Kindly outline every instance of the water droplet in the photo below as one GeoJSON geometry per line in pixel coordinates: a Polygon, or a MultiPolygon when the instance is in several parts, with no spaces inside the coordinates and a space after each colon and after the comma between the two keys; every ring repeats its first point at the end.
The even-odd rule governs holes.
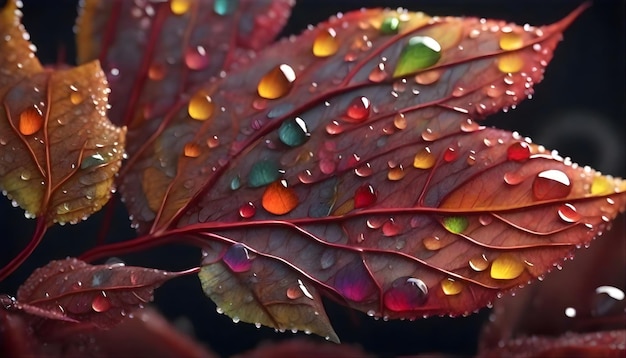
{"type": "Polygon", "coordinates": [[[442,280],[440,285],[445,295],[451,296],[459,294],[463,289],[463,285],[462,283],[451,278],[447,278],[447,279],[442,280]]]}
{"type": "Polygon", "coordinates": [[[191,0],[171,0],[170,4],[170,8],[173,14],[178,15],[182,15],[186,13],[189,9],[191,4],[191,0]]]}
{"type": "Polygon", "coordinates": [[[275,215],[283,215],[288,213],[297,207],[299,200],[295,191],[287,186],[287,182],[283,180],[272,183],[268,186],[262,196],[262,205],[265,210],[275,215]]]}
{"type": "Polygon", "coordinates": [[[498,69],[504,73],[515,73],[519,71],[523,68],[524,64],[523,58],[519,54],[515,53],[505,54],[500,56],[497,60],[498,69]]]}
{"type": "Polygon", "coordinates": [[[195,158],[200,156],[202,152],[200,146],[194,143],[190,142],[186,144],[185,145],[183,151],[184,155],[187,157],[191,158],[195,158]]]}
{"type": "Polygon", "coordinates": [[[100,313],[107,312],[111,307],[111,303],[106,294],[103,290],[102,292],[93,298],[91,305],[93,311],[100,313]]]}
{"type": "Polygon", "coordinates": [[[424,141],[428,141],[429,142],[437,140],[439,138],[440,134],[436,132],[429,128],[428,128],[423,131],[422,130],[421,136],[424,141]]]}
{"type": "Polygon", "coordinates": [[[286,64],[282,64],[273,68],[262,77],[257,87],[257,90],[260,97],[268,99],[276,99],[285,96],[291,89],[296,78],[295,72],[292,67],[286,64]]]}
{"type": "Polygon", "coordinates": [[[294,117],[296,118],[285,120],[287,121],[283,122],[278,131],[280,140],[285,144],[291,147],[295,147],[299,146],[303,144],[307,141],[310,136],[305,121],[298,117],[294,117]]]}
{"type": "Polygon", "coordinates": [[[166,67],[163,63],[157,62],[153,62],[148,69],[148,78],[155,81],[159,81],[163,79],[165,77],[166,73],[166,67]]]}
{"type": "Polygon", "coordinates": [[[507,150],[507,156],[508,160],[513,161],[523,161],[529,158],[531,154],[530,147],[527,142],[517,142],[510,145],[507,150]]]}
{"type": "Polygon", "coordinates": [[[22,111],[19,116],[19,129],[20,133],[27,136],[33,134],[37,132],[42,128],[44,121],[42,114],[40,110],[37,106],[31,106],[22,111]]]}
{"type": "Polygon", "coordinates": [[[598,286],[595,291],[596,295],[592,299],[592,315],[596,317],[611,314],[613,310],[617,305],[617,301],[622,301],[626,297],[624,291],[619,288],[612,286],[598,286]]]}
{"type": "Polygon", "coordinates": [[[377,196],[375,189],[370,184],[365,184],[356,189],[354,197],[354,208],[357,209],[367,207],[374,204],[376,202],[377,196]]]}
{"type": "Polygon", "coordinates": [[[495,279],[514,279],[518,277],[523,273],[524,269],[524,265],[517,257],[512,254],[508,253],[504,253],[497,257],[492,263],[490,272],[490,276],[495,279]]]}
{"type": "Polygon", "coordinates": [[[212,149],[218,147],[220,143],[220,141],[218,137],[216,136],[212,136],[207,139],[207,146],[212,149]]]}
{"type": "Polygon", "coordinates": [[[286,295],[288,298],[293,300],[299,298],[303,296],[302,292],[298,287],[292,286],[286,290],[286,295]]]}
{"type": "Polygon", "coordinates": [[[444,154],[443,158],[445,162],[451,162],[457,159],[458,157],[458,152],[454,149],[456,148],[448,147],[444,153],[444,154]]]}
{"type": "Polygon", "coordinates": [[[239,0],[215,0],[213,8],[216,14],[223,16],[231,14],[236,10],[239,5],[239,0]]]}
{"type": "Polygon", "coordinates": [[[345,121],[355,123],[359,123],[367,119],[370,115],[371,108],[371,104],[368,98],[363,96],[361,96],[353,99],[346,110],[345,115],[341,118],[345,120],[345,121]]]}
{"type": "Polygon", "coordinates": [[[86,156],[83,160],[80,165],[81,169],[84,169],[92,167],[100,166],[106,163],[106,161],[104,157],[99,153],[95,153],[95,154],[88,156],[86,156]]]}
{"type": "Polygon", "coordinates": [[[243,218],[249,218],[253,217],[256,213],[256,209],[255,205],[251,202],[248,202],[240,206],[239,211],[239,215],[243,218]]]}
{"type": "Polygon", "coordinates": [[[402,165],[399,165],[392,168],[390,168],[387,174],[387,179],[391,181],[396,181],[400,180],[404,178],[406,174],[402,165]]]}
{"type": "Polygon", "coordinates": [[[387,309],[398,312],[412,310],[423,305],[427,301],[428,295],[428,287],[422,280],[411,277],[402,277],[393,281],[391,288],[386,291],[383,297],[384,304],[387,309]]]}
{"type": "Polygon", "coordinates": [[[513,32],[503,33],[499,40],[499,44],[500,48],[506,51],[510,51],[515,50],[522,48],[523,44],[523,39],[521,35],[513,32]]]}
{"type": "Polygon", "coordinates": [[[423,244],[426,249],[431,251],[435,251],[441,249],[443,246],[443,244],[438,236],[431,236],[423,239],[423,244]]]}
{"type": "Polygon", "coordinates": [[[411,38],[403,49],[396,64],[393,76],[396,77],[401,77],[431,66],[438,62],[441,57],[441,47],[439,43],[431,37],[421,36],[416,36],[411,38]]]}
{"type": "Polygon", "coordinates": [[[347,299],[358,302],[362,301],[376,292],[376,287],[369,274],[363,265],[361,261],[356,261],[341,268],[335,275],[334,282],[334,286],[340,294],[341,294],[347,299]]]}
{"type": "Polygon", "coordinates": [[[336,37],[337,35],[334,29],[331,28],[327,29],[322,29],[315,37],[312,50],[314,55],[317,57],[327,57],[333,55],[338,51],[339,47],[339,43],[336,37]]]}
{"type": "Polygon", "coordinates": [[[188,108],[188,113],[190,117],[196,120],[204,120],[208,119],[213,115],[215,106],[210,96],[201,90],[194,94],[189,103],[188,108]]]}
{"type": "Polygon", "coordinates": [[[230,189],[232,190],[236,190],[240,188],[241,186],[241,180],[239,176],[237,176],[233,178],[230,183],[230,189]]]}
{"type": "Polygon", "coordinates": [[[567,223],[575,223],[580,221],[582,217],[581,216],[573,205],[569,203],[564,203],[566,204],[561,205],[558,210],[558,214],[561,219],[567,223]]]}
{"type": "Polygon", "coordinates": [[[400,20],[396,17],[386,17],[383,21],[380,27],[380,32],[385,35],[397,34],[399,30],[400,20]]]}
{"type": "Polygon", "coordinates": [[[413,166],[418,169],[428,169],[434,166],[436,160],[435,156],[431,152],[430,147],[425,147],[416,154],[413,162],[413,166]]]}
{"type": "Polygon", "coordinates": [[[540,173],[535,177],[533,184],[533,194],[536,200],[546,200],[557,199],[565,197],[571,192],[571,185],[569,177],[563,172],[559,170],[551,169],[552,170],[547,170],[540,173]]]}
{"type": "Polygon", "coordinates": [[[407,121],[404,114],[403,113],[399,113],[394,116],[394,125],[398,130],[402,130],[406,128],[407,126],[407,121]]]}
{"type": "Polygon", "coordinates": [[[248,186],[255,188],[256,187],[260,187],[276,181],[280,177],[280,172],[278,168],[274,162],[268,160],[264,160],[258,162],[254,164],[250,171],[248,178],[248,186]]]}
{"type": "Polygon", "coordinates": [[[332,122],[328,124],[325,128],[326,132],[331,135],[336,135],[340,134],[344,131],[344,127],[338,122],[334,120],[332,122]]]}
{"type": "Polygon", "coordinates": [[[248,271],[251,267],[254,259],[255,258],[255,254],[251,252],[242,244],[236,243],[228,248],[225,253],[222,259],[225,264],[234,272],[244,272],[248,271]]]}
{"type": "Polygon", "coordinates": [[[418,73],[415,77],[416,84],[417,83],[423,85],[429,85],[434,83],[440,79],[442,71],[438,70],[430,70],[424,72],[418,73]]]}
{"type": "Polygon", "coordinates": [[[185,63],[187,67],[193,70],[199,70],[203,69],[207,67],[209,63],[209,57],[206,52],[206,49],[202,46],[197,46],[194,48],[189,48],[185,51],[184,58],[185,63]]]}
{"type": "Polygon", "coordinates": [[[385,63],[381,62],[371,71],[368,77],[369,80],[373,82],[377,83],[381,82],[386,79],[387,75],[387,73],[385,70],[385,63]]]}
{"type": "Polygon", "coordinates": [[[70,94],[70,102],[75,105],[80,104],[84,99],[83,95],[80,92],[76,91],[71,93],[70,94]]]}
{"type": "Polygon", "coordinates": [[[451,216],[443,218],[442,222],[444,227],[450,232],[454,234],[458,234],[463,232],[469,226],[469,222],[466,217],[458,216],[451,216]]]}
{"type": "Polygon", "coordinates": [[[469,266],[475,271],[480,272],[486,270],[489,266],[489,262],[484,254],[476,256],[469,260],[469,266]]]}

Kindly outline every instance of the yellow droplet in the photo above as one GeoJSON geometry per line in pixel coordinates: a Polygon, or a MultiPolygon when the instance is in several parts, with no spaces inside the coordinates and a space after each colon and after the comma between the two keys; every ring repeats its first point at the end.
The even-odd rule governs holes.
{"type": "Polygon", "coordinates": [[[329,29],[321,30],[316,36],[314,41],[312,50],[314,55],[318,57],[327,57],[333,55],[338,51],[339,47],[339,42],[337,41],[335,29],[330,28],[329,29]]]}
{"type": "Polygon", "coordinates": [[[418,169],[428,169],[434,166],[436,159],[434,155],[431,152],[429,147],[425,147],[416,154],[414,158],[413,166],[418,169]]]}
{"type": "Polygon", "coordinates": [[[259,96],[268,99],[276,99],[282,97],[288,93],[292,87],[293,83],[296,79],[296,75],[292,67],[286,64],[282,64],[275,67],[264,75],[259,82],[257,88],[259,96]]]}
{"type": "Polygon", "coordinates": [[[397,181],[403,179],[406,174],[402,165],[400,165],[393,168],[390,168],[387,175],[388,180],[395,181],[397,181]]]}
{"type": "Polygon", "coordinates": [[[35,133],[40,130],[43,125],[44,121],[41,111],[35,105],[26,109],[20,113],[19,120],[19,130],[21,134],[26,135],[31,135],[35,133]]]}
{"type": "Polygon", "coordinates": [[[275,215],[283,215],[288,213],[298,206],[299,200],[297,195],[293,189],[288,187],[286,181],[282,180],[274,182],[266,187],[262,197],[262,205],[265,210],[275,215]]]}
{"type": "Polygon", "coordinates": [[[511,254],[506,253],[501,255],[493,261],[491,268],[490,275],[493,279],[513,279],[518,277],[522,274],[524,270],[524,266],[522,262],[515,256],[511,254]]]}
{"type": "Polygon", "coordinates": [[[70,95],[70,102],[75,105],[76,105],[82,102],[84,99],[81,93],[77,92],[72,92],[70,95]]]}
{"type": "Polygon", "coordinates": [[[201,153],[201,149],[199,145],[189,142],[191,143],[187,143],[184,147],[184,154],[186,157],[193,158],[199,157],[201,153]]]}
{"type": "Polygon", "coordinates": [[[463,284],[451,278],[448,278],[441,281],[441,287],[445,295],[446,295],[450,296],[459,294],[463,289],[463,284]]]}
{"type": "Polygon", "coordinates": [[[512,53],[506,54],[500,56],[497,61],[499,70],[504,73],[514,73],[519,71],[523,68],[524,64],[523,58],[517,53],[512,53]]]}
{"type": "Polygon", "coordinates": [[[469,260],[469,266],[475,271],[480,272],[486,270],[489,266],[489,262],[486,257],[485,255],[478,255],[469,260]]]}
{"type": "Polygon", "coordinates": [[[435,251],[441,249],[443,245],[439,237],[435,236],[431,236],[423,239],[423,244],[425,248],[431,251],[435,251]]]}
{"type": "Polygon", "coordinates": [[[499,41],[500,48],[506,51],[510,51],[520,49],[523,45],[523,39],[521,35],[513,32],[503,33],[499,41]]]}
{"type": "Polygon", "coordinates": [[[600,176],[596,176],[593,180],[591,185],[590,192],[593,195],[601,195],[610,194],[616,192],[613,186],[606,177],[600,176]]]}
{"type": "Polygon", "coordinates": [[[213,115],[214,109],[214,105],[210,96],[209,96],[203,91],[198,91],[191,99],[188,106],[188,112],[191,118],[198,120],[205,120],[209,118],[213,115]]]}
{"type": "Polygon", "coordinates": [[[178,15],[182,15],[186,13],[189,9],[191,4],[191,0],[171,0],[170,7],[171,10],[173,14],[178,15]]]}

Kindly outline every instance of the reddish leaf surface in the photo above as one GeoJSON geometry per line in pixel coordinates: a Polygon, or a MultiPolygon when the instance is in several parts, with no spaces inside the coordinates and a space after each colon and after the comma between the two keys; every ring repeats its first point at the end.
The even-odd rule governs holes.
{"type": "Polygon", "coordinates": [[[154,290],[166,281],[181,274],[138,267],[125,266],[121,264],[92,266],[75,259],[67,259],[53,262],[35,271],[19,289],[17,293],[17,303],[12,308],[24,311],[38,318],[72,320],[85,323],[101,328],[109,328],[118,323],[133,310],[152,300],[154,290]],[[20,305],[28,305],[25,311],[20,305]],[[38,308],[41,312],[36,312],[33,308],[38,308]]]}
{"type": "MultiPolygon", "coordinates": [[[[376,316],[413,318],[436,314],[464,314],[490,303],[501,291],[524,285],[568,257],[576,246],[591,241],[624,206],[626,183],[574,164],[516,134],[480,127],[473,119],[516,104],[532,92],[532,85],[539,80],[564,27],[574,18],[576,12],[556,24],[539,28],[466,18],[430,18],[423,14],[373,10],[350,13],[266,49],[250,67],[209,82],[192,97],[188,107],[165,119],[162,131],[148,141],[131,162],[121,187],[135,225],[154,236],[192,234],[199,240],[218,240],[230,247],[217,251],[221,262],[210,257],[200,275],[206,291],[230,316],[255,323],[269,304],[286,307],[292,304],[288,289],[302,282],[305,287],[316,287],[352,307],[376,316]],[[222,286],[234,278],[244,282],[245,289],[261,286],[271,295],[251,296],[262,306],[247,311],[244,296],[222,286]],[[205,116],[193,115],[201,107],[205,116]],[[285,264],[292,272],[282,274],[285,264]],[[225,308],[220,302],[240,308],[225,308]]],[[[270,324],[279,329],[311,329],[309,322],[326,319],[307,307],[299,311],[299,325],[270,324]]]]}
{"type": "Polygon", "coordinates": [[[29,37],[20,23],[21,14],[14,1],[10,1],[0,12],[0,32],[4,39],[0,44],[0,52],[4,54],[0,60],[0,97],[3,109],[0,115],[0,187],[5,195],[27,211],[27,216],[41,216],[48,225],[54,222],[75,223],[100,209],[109,199],[113,183],[113,178],[120,166],[124,151],[125,129],[113,126],[106,117],[108,86],[97,60],[72,69],[55,71],[45,70],[34,55],[34,46],[28,41],[29,37]]]}

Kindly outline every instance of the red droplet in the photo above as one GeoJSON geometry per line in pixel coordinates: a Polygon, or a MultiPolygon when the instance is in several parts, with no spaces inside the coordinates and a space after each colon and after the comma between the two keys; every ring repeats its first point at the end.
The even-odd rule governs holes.
{"type": "Polygon", "coordinates": [[[251,202],[244,203],[246,204],[241,205],[239,209],[239,213],[242,218],[249,218],[253,217],[256,213],[256,209],[255,205],[251,202]]]}
{"type": "Polygon", "coordinates": [[[203,69],[207,67],[209,63],[209,57],[206,52],[205,48],[202,46],[198,46],[194,48],[189,48],[185,53],[185,64],[191,69],[195,70],[199,70],[203,69]]]}
{"type": "Polygon", "coordinates": [[[369,206],[375,203],[377,198],[377,194],[372,186],[368,184],[365,184],[356,189],[354,197],[354,205],[355,209],[357,209],[369,206]]]}
{"type": "Polygon", "coordinates": [[[400,232],[400,226],[396,223],[395,222],[393,218],[391,218],[383,224],[382,228],[382,232],[384,236],[389,237],[398,235],[400,232]]]}
{"type": "Polygon", "coordinates": [[[228,248],[228,249],[222,258],[225,264],[234,272],[243,272],[247,271],[251,268],[254,257],[254,254],[249,251],[244,245],[240,244],[235,244],[228,248]]]}
{"type": "Polygon", "coordinates": [[[445,162],[451,162],[457,159],[458,157],[458,151],[451,147],[449,147],[445,152],[443,158],[445,162]]]}
{"type": "Polygon", "coordinates": [[[104,312],[108,311],[111,307],[111,305],[110,300],[106,297],[106,293],[102,290],[101,294],[97,295],[93,300],[91,305],[93,310],[96,312],[104,312]]]}
{"type": "Polygon", "coordinates": [[[340,269],[335,276],[334,285],[338,292],[347,299],[358,302],[361,301],[375,293],[376,287],[372,279],[367,271],[360,261],[349,264],[340,269]]]}
{"type": "Polygon", "coordinates": [[[509,146],[507,150],[507,156],[508,160],[515,161],[523,161],[529,158],[531,154],[530,150],[530,146],[525,142],[516,142],[509,146]]]}
{"type": "Polygon", "coordinates": [[[567,196],[571,191],[571,183],[569,178],[563,171],[552,169],[551,170],[547,170],[540,173],[535,177],[533,184],[533,191],[534,197],[538,200],[547,200],[563,198],[567,196]]]}
{"type": "Polygon", "coordinates": [[[357,123],[361,122],[365,120],[369,117],[371,109],[371,104],[368,98],[363,96],[359,96],[352,100],[347,109],[345,115],[343,119],[348,122],[357,123]]]}
{"type": "Polygon", "coordinates": [[[427,301],[428,295],[428,289],[425,283],[420,279],[409,277],[402,277],[397,279],[392,283],[392,287],[386,291],[383,297],[384,304],[387,309],[398,312],[413,310],[423,305],[427,301]]]}
{"type": "Polygon", "coordinates": [[[568,223],[575,223],[581,220],[582,216],[578,213],[576,209],[572,204],[568,203],[561,205],[558,210],[558,214],[560,218],[564,221],[568,223]]]}

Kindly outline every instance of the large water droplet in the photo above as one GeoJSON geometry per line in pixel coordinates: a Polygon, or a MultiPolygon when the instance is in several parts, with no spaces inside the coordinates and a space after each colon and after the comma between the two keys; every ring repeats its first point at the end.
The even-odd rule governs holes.
{"type": "Polygon", "coordinates": [[[283,180],[269,184],[262,196],[262,205],[265,210],[275,215],[283,215],[288,213],[295,209],[299,203],[299,200],[295,191],[287,186],[287,182],[283,180]]]}
{"type": "Polygon", "coordinates": [[[213,8],[216,14],[223,16],[228,15],[234,13],[237,8],[239,5],[239,0],[215,0],[213,8]]]}
{"type": "Polygon", "coordinates": [[[469,226],[469,222],[466,217],[458,216],[452,216],[443,218],[442,222],[444,227],[450,232],[455,234],[462,233],[469,226]]]}
{"type": "Polygon", "coordinates": [[[451,296],[456,295],[462,292],[463,288],[463,284],[462,283],[451,278],[448,278],[441,281],[441,288],[445,295],[451,296]]]}
{"type": "Polygon", "coordinates": [[[365,184],[356,189],[354,197],[354,208],[357,209],[367,207],[374,204],[376,202],[377,196],[375,189],[370,184],[365,184]]]}
{"type": "Polygon", "coordinates": [[[558,212],[559,217],[565,222],[568,223],[575,223],[581,220],[581,216],[573,205],[569,203],[565,203],[559,207],[558,212]]]}
{"type": "Polygon", "coordinates": [[[418,169],[428,169],[434,166],[436,160],[435,156],[431,152],[430,147],[425,147],[416,154],[414,158],[413,166],[418,169]]]}
{"type": "Polygon", "coordinates": [[[423,305],[427,301],[428,295],[428,287],[422,280],[411,277],[402,277],[393,281],[391,288],[386,291],[383,297],[384,304],[387,309],[398,312],[412,310],[423,305]]]}
{"type": "Polygon", "coordinates": [[[197,46],[194,48],[190,48],[185,51],[184,58],[185,63],[187,67],[193,70],[199,70],[203,69],[207,67],[209,63],[209,57],[207,54],[206,49],[202,46],[197,46]]]}
{"type": "Polygon", "coordinates": [[[439,43],[431,37],[421,36],[415,36],[410,39],[399,56],[393,76],[396,77],[401,77],[431,66],[438,62],[441,57],[441,47],[439,43]]]}
{"type": "Polygon", "coordinates": [[[536,200],[546,200],[557,199],[565,197],[571,192],[571,185],[569,177],[564,172],[554,169],[548,170],[539,173],[535,178],[533,184],[533,194],[536,200]]]}
{"type": "Polygon", "coordinates": [[[104,291],[103,290],[100,294],[96,295],[92,301],[91,306],[93,310],[94,311],[100,313],[107,312],[111,307],[111,303],[109,299],[104,291]]]}
{"type": "Polygon", "coordinates": [[[20,133],[27,136],[33,134],[37,132],[42,128],[44,121],[42,114],[39,108],[35,106],[31,106],[22,111],[19,116],[19,129],[20,133]]]}
{"type": "Polygon", "coordinates": [[[491,267],[490,276],[495,279],[514,279],[518,277],[523,273],[524,269],[524,265],[517,257],[512,254],[504,253],[497,257],[493,262],[491,267]]]}
{"type": "Polygon", "coordinates": [[[396,17],[386,17],[383,21],[380,27],[380,32],[385,35],[397,34],[399,30],[400,22],[400,20],[396,17]]]}
{"type": "Polygon", "coordinates": [[[243,272],[247,271],[251,268],[253,261],[255,257],[254,253],[250,252],[244,245],[237,243],[228,248],[224,255],[222,259],[225,264],[234,272],[243,272]]]}
{"type": "Polygon", "coordinates": [[[334,29],[331,28],[327,29],[322,29],[315,37],[312,50],[314,55],[317,57],[327,57],[333,55],[338,51],[339,47],[339,43],[336,37],[336,33],[334,29]]]}
{"type": "Polygon", "coordinates": [[[510,145],[507,150],[507,156],[508,160],[513,161],[523,161],[529,158],[531,154],[530,147],[528,143],[524,142],[517,142],[510,145]]]}
{"type": "Polygon", "coordinates": [[[170,8],[173,14],[178,15],[182,15],[186,13],[189,9],[191,4],[191,0],[171,0],[170,4],[170,8]]]}
{"type": "Polygon", "coordinates": [[[360,96],[353,99],[346,110],[345,115],[341,118],[348,122],[359,123],[367,119],[370,115],[371,108],[371,104],[368,98],[363,96],[360,96]]]}
{"type": "Polygon", "coordinates": [[[214,105],[212,101],[211,97],[201,90],[196,93],[192,97],[189,102],[188,109],[188,113],[191,118],[198,120],[204,120],[208,119],[213,115],[214,111],[214,105]]]}
{"type": "Polygon", "coordinates": [[[286,64],[282,64],[273,68],[262,77],[257,87],[258,94],[263,98],[270,99],[276,99],[285,96],[291,89],[296,78],[295,72],[292,67],[286,64]]]}
{"type": "Polygon", "coordinates": [[[105,164],[106,162],[105,158],[99,153],[95,153],[95,154],[88,156],[85,157],[81,163],[80,167],[83,169],[99,166],[105,164]]]}
{"type": "Polygon", "coordinates": [[[285,144],[291,147],[295,147],[299,146],[303,144],[307,141],[310,136],[305,121],[298,117],[294,117],[296,118],[285,120],[287,121],[283,122],[278,131],[280,140],[285,144]]]}
{"type": "Polygon", "coordinates": [[[279,178],[280,172],[274,161],[264,160],[258,162],[254,164],[250,171],[248,178],[248,185],[251,187],[260,187],[266,185],[275,181],[279,178]]]}

